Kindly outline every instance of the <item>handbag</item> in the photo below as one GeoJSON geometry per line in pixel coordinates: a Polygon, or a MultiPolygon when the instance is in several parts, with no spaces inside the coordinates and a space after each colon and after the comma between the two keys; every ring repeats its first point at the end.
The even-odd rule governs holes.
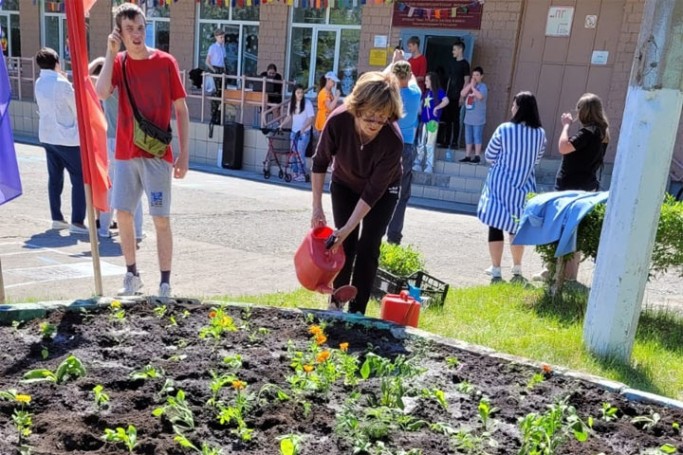
{"type": "Polygon", "coordinates": [[[164,130],[145,118],[138,110],[130,91],[127,81],[125,66],[127,55],[123,59],[122,67],[124,83],[133,112],[134,116],[134,122],[133,141],[136,146],[154,156],[160,158],[164,156],[172,139],[172,131],[170,125],[164,130]]]}

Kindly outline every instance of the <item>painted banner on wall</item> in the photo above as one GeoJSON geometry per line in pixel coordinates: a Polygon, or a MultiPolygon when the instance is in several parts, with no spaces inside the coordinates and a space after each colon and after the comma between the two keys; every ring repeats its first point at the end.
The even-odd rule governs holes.
{"type": "Polygon", "coordinates": [[[484,2],[479,0],[457,0],[445,1],[423,0],[411,0],[407,2],[396,1],[394,8],[392,26],[397,27],[432,28],[439,28],[477,30],[481,29],[482,14],[484,2]]]}

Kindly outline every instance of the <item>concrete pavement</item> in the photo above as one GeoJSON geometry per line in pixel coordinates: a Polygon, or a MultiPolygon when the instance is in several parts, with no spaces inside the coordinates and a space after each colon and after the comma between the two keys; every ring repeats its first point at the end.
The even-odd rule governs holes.
{"type": "MultiPolygon", "coordinates": [[[[173,197],[174,265],[172,273],[173,294],[181,296],[194,297],[267,293],[292,290],[298,287],[291,258],[309,227],[311,199],[305,184],[286,184],[274,176],[268,182],[259,174],[205,167],[191,169],[185,179],[174,181],[173,197]]],[[[17,149],[24,193],[21,197],[0,207],[0,253],[7,297],[11,301],[81,298],[94,294],[89,240],[85,237],[51,230],[47,193],[47,173],[43,148],[18,142],[17,149]]],[[[481,271],[489,265],[485,228],[475,217],[464,213],[472,210],[471,206],[441,204],[427,208],[414,206],[427,201],[414,200],[407,210],[404,243],[413,245],[424,254],[428,273],[457,287],[488,284],[489,280],[481,271]]],[[[112,296],[121,285],[125,270],[118,239],[100,241],[104,294],[112,296]]],[[[140,245],[137,261],[147,293],[156,293],[159,279],[152,219],[146,216],[144,225],[147,237],[140,245]]],[[[683,278],[670,274],[650,282],[646,296],[645,304],[683,306],[683,278]]],[[[541,261],[532,249],[527,249],[524,263],[525,275],[529,276],[541,268],[541,261]]],[[[70,187],[67,182],[62,200],[65,218],[69,220],[70,210],[69,195],[70,187]]],[[[580,280],[590,284],[593,264],[583,263],[580,280]]],[[[503,278],[510,279],[511,258],[506,250],[503,265],[503,278]]],[[[330,201],[324,197],[327,216],[331,219],[330,201]]]]}

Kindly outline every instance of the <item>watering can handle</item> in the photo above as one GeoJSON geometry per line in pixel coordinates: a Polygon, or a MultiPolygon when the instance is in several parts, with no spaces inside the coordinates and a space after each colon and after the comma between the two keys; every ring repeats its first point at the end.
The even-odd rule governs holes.
{"type": "Polygon", "coordinates": [[[337,239],[337,237],[333,234],[328,237],[328,238],[325,242],[325,247],[328,251],[334,245],[337,239]]]}

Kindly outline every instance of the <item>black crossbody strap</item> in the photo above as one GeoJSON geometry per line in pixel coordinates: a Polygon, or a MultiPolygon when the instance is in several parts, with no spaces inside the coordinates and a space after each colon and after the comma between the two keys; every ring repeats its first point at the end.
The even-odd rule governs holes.
{"type": "Polygon", "coordinates": [[[124,83],[128,97],[130,103],[133,111],[134,116],[139,123],[142,117],[135,103],[128,85],[127,81],[125,65],[127,58],[127,52],[123,58],[122,67],[123,77],[124,83]]]}

